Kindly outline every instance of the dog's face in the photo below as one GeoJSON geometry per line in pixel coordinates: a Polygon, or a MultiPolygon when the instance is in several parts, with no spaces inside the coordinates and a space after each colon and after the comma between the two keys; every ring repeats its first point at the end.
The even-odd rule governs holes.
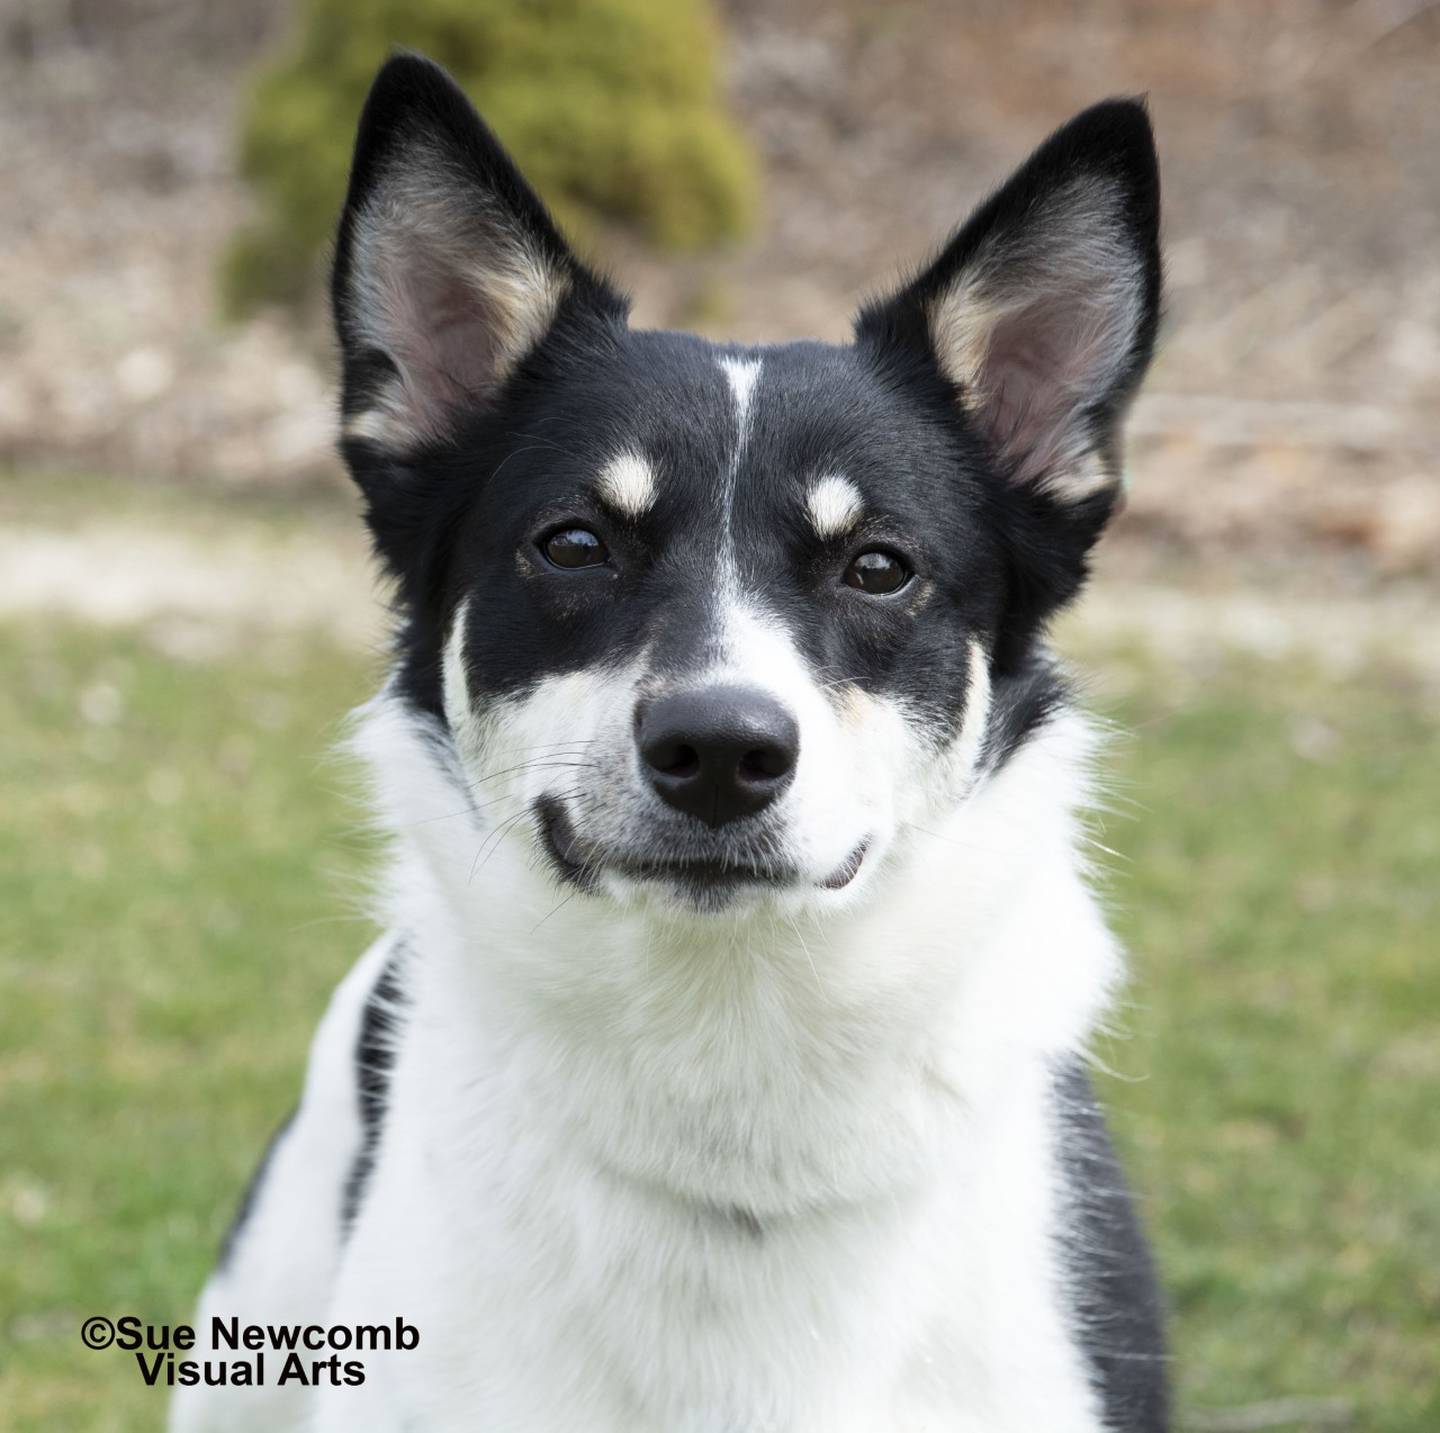
{"type": "Polygon", "coordinates": [[[441,702],[482,800],[521,791],[557,872],[582,886],[714,906],[785,887],[822,901],[859,883],[931,792],[957,790],[980,755],[965,715],[984,703],[988,655],[1001,598],[980,485],[955,480],[956,451],[911,398],[856,352],[805,344],[761,353],[729,352],[681,335],[621,332],[510,407],[497,479],[478,490],[455,539],[441,702]]]}
{"type": "Polygon", "coordinates": [[[534,840],[558,883],[619,900],[708,911],[748,904],[842,908],[905,846],[906,833],[958,805],[1042,714],[1052,688],[1033,646],[1047,616],[1073,595],[1117,493],[1118,423],[1150,357],[1158,302],[1158,188],[1148,124],[1138,104],[1097,106],[1053,137],[910,286],[861,313],[852,346],[719,347],[689,336],[629,330],[623,300],[581,266],[463,96],[426,62],[402,57],[384,69],[366,106],[337,254],[334,293],[344,361],[344,454],[367,497],[376,543],[398,579],[405,616],[400,691],[452,735],[476,808],[495,830],[534,840]]]}

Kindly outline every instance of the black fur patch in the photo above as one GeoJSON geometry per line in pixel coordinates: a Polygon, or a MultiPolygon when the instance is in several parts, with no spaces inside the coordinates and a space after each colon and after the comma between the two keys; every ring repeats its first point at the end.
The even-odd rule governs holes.
{"type": "Polygon", "coordinates": [[[1044,724],[1069,704],[1070,690],[1064,675],[1049,654],[1041,648],[1031,648],[1017,671],[1004,675],[996,673],[993,678],[992,701],[981,766],[989,775],[998,771],[1044,724]]]}
{"type": "Polygon", "coordinates": [[[1061,1169],[1066,1182],[1070,1214],[1061,1238],[1061,1254],[1069,1276],[1080,1341],[1102,1402],[1107,1428],[1114,1433],[1165,1433],[1169,1426],[1169,1400],[1162,1300],[1144,1235],[1086,1070],[1077,1059],[1056,1074],[1061,1169]]]}
{"type": "Polygon", "coordinates": [[[242,1234],[256,1207],[275,1152],[294,1121],[297,1110],[291,1110],[271,1136],[250,1178],[235,1214],[222,1242],[217,1268],[223,1270],[229,1264],[242,1234]]]}
{"type": "Polygon", "coordinates": [[[363,1202],[381,1140],[400,1017],[398,1012],[406,1001],[400,974],[408,949],[401,941],[386,961],[365,1003],[355,1048],[356,1090],[361,1124],[361,1140],[344,1187],[342,1198],[342,1226],[347,1232],[351,1228],[363,1202]]]}

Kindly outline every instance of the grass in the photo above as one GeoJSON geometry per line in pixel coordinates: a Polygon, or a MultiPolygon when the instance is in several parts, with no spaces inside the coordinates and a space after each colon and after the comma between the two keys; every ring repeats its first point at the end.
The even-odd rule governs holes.
{"type": "Polygon", "coordinates": [[[137,641],[96,634],[9,629],[0,635],[0,787],[5,793],[0,829],[0,1087],[7,1154],[0,1181],[0,1426],[22,1430],[159,1428],[163,1395],[142,1385],[128,1356],[83,1350],[77,1332],[84,1315],[132,1312],[155,1323],[183,1321],[261,1140],[293,1101],[306,1036],[330,988],[365,939],[345,886],[365,857],[339,771],[324,759],[341,716],[368,686],[362,662],[328,648],[269,643],[211,664],[172,659],[137,641]]]}
{"type": "Polygon", "coordinates": [[[1116,880],[1120,932],[1135,955],[1137,1008],[1127,1019],[1137,1041],[1105,1051],[1112,1065],[1148,1078],[1108,1091],[1155,1229],[1175,1315],[1179,1385],[1189,1405],[1228,1405],[1286,1395],[1329,1396],[1354,1405],[1353,1427],[1368,1433],[1413,1433],[1440,1428],[1440,1142],[1436,1137],[1440,1066],[1440,971],[1435,964],[1440,917],[1440,733],[1432,700],[1380,672],[1340,685],[1242,663],[1171,692],[1132,700],[1121,715],[1139,730],[1122,766],[1144,810],[1110,832],[1125,857],[1116,880]]]}
{"type": "MultiPolygon", "coordinates": [[[[1301,670],[1232,665],[1197,676],[1114,662],[1135,680],[1109,706],[1136,735],[1113,754],[1133,815],[1107,821],[1101,840],[1116,850],[1110,896],[1137,963],[1134,1003],[1101,1053],[1118,1074],[1106,1090],[1154,1231],[1174,1309],[1178,1386],[1187,1412],[1293,1395],[1344,1400],[1363,1433],[1432,1433],[1440,1424],[1440,1140],[1435,1137],[1440,1065],[1440,976],[1433,963],[1440,920],[1440,736],[1427,698],[1383,674],[1341,686],[1301,670]]],[[[6,1157],[0,1172],[0,1421],[5,1430],[134,1430],[159,1427],[164,1394],[144,1387],[126,1355],[83,1350],[77,1328],[90,1313],[184,1321],[257,1150],[293,1098],[307,1039],[329,989],[366,938],[353,912],[355,879],[368,860],[340,770],[325,759],[342,713],[372,685],[371,663],[315,641],[266,639],[201,660],[169,657],[143,638],[19,625],[0,629],[0,1089],[6,1157]]]]}

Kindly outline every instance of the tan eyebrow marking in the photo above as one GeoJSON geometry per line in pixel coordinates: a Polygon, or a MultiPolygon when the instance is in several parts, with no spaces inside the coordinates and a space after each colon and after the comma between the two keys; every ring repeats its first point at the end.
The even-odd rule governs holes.
{"type": "Polygon", "coordinates": [[[857,523],[863,512],[863,499],[859,491],[851,481],[839,475],[830,475],[822,478],[812,486],[806,498],[806,508],[815,531],[823,539],[835,538],[850,530],[857,523]]]}
{"type": "Polygon", "coordinates": [[[654,504],[657,493],[657,483],[654,468],[646,458],[636,453],[627,451],[612,457],[602,468],[597,481],[597,489],[600,496],[607,504],[628,517],[640,517],[654,504]]]}

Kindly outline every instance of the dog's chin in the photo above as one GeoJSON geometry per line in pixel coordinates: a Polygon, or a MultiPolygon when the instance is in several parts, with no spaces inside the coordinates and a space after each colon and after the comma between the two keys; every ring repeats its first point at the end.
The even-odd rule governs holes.
{"type": "Polygon", "coordinates": [[[546,797],[535,805],[536,827],[540,844],[557,879],[579,890],[595,893],[605,889],[624,898],[635,896],[659,897],[664,904],[700,913],[733,912],[739,908],[762,905],[780,895],[814,895],[817,899],[849,888],[864,865],[869,845],[868,838],[858,843],[842,862],[818,880],[791,863],[773,859],[758,859],[740,852],[706,856],[679,855],[659,849],[607,850],[582,842],[561,802],[546,797]]]}

